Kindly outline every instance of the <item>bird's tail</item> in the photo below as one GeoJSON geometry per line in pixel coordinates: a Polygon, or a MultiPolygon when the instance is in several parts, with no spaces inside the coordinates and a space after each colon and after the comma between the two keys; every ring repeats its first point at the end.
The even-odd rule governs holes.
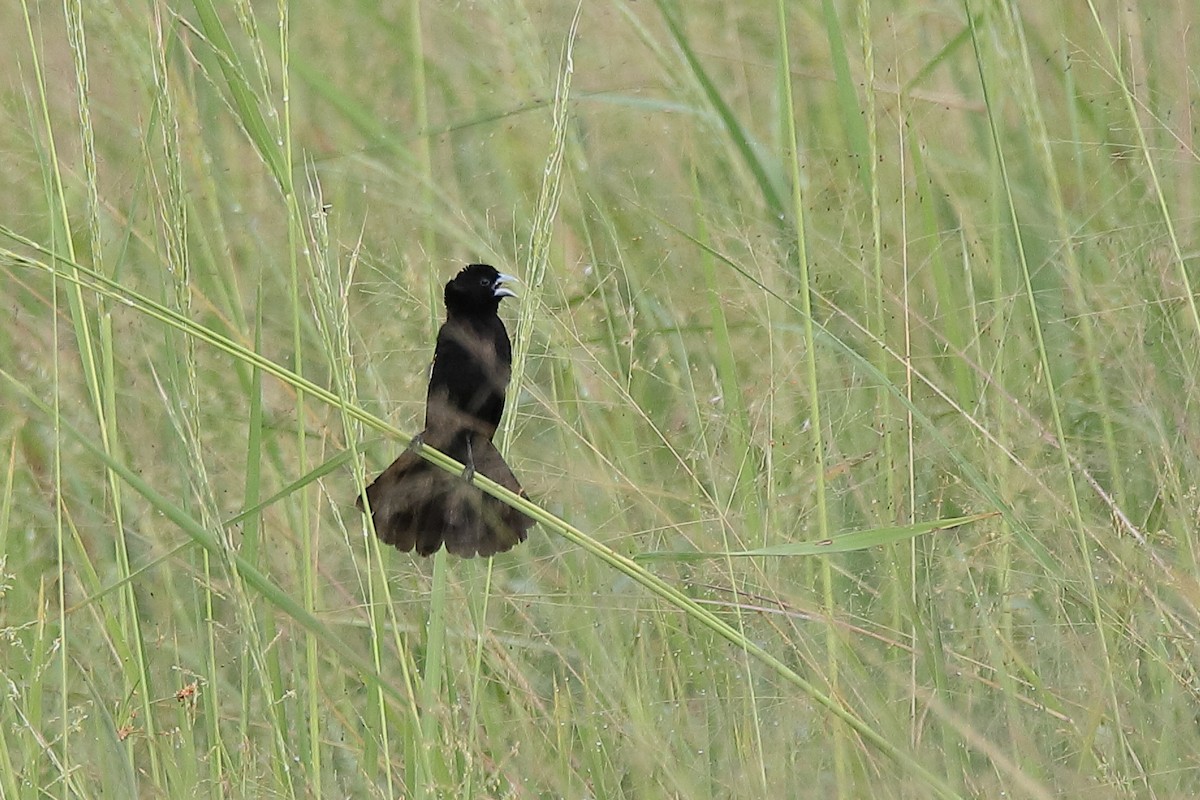
{"type": "MultiPolygon", "coordinates": [[[[367,488],[366,493],[378,538],[402,551],[416,550],[420,555],[431,555],[445,543],[447,551],[462,557],[489,556],[506,551],[525,540],[534,520],[485,493],[459,476],[447,472],[427,462],[414,452],[405,452],[367,488]]],[[[474,437],[472,453],[475,471],[523,497],[527,496],[509,467],[491,441],[482,437],[474,437]]],[[[446,451],[448,455],[464,462],[466,454],[446,451]]],[[[364,507],[360,496],[357,506],[364,507]]]]}

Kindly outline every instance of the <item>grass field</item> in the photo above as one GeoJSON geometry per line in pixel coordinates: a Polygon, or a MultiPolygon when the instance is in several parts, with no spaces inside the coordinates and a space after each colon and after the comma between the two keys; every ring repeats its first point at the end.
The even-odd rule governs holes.
{"type": "Polygon", "coordinates": [[[1200,413],[1199,6],[1193,3],[793,2],[379,3],[21,0],[0,7],[0,282],[0,456],[0,798],[145,798],[1188,798],[1200,795],[1200,413]],[[419,428],[443,282],[467,261],[487,261],[523,280],[502,311],[515,341],[514,383],[498,440],[540,511],[530,541],[493,561],[414,557],[377,544],[352,501],[419,428]]]}

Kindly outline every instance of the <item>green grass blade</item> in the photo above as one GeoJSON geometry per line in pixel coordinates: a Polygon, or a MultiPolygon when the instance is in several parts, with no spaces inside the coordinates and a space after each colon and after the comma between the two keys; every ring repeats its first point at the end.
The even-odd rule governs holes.
{"type": "Polygon", "coordinates": [[[902,543],[920,536],[954,529],[997,516],[999,512],[988,512],[968,516],[928,521],[909,525],[884,527],[836,534],[827,539],[817,541],[789,543],[748,550],[711,553],[681,552],[665,552],[645,553],[635,556],[635,561],[641,563],[657,561],[697,561],[714,558],[737,557],[816,556],[860,551],[885,545],[902,543]]]}

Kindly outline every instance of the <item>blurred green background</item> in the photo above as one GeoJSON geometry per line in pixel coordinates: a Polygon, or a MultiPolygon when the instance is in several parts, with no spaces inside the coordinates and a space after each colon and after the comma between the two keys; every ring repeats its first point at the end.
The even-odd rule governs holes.
{"type": "Polygon", "coordinates": [[[1200,586],[1197,582],[1200,337],[1196,147],[1200,9],[1195,3],[753,2],[292,2],[16,2],[0,7],[0,278],[5,312],[0,327],[0,678],[0,797],[49,797],[1135,797],[1180,798],[1200,795],[1200,586]],[[352,503],[363,483],[393,458],[419,426],[443,283],[466,261],[488,261],[524,280],[503,310],[518,356],[501,443],[531,497],[549,514],[524,545],[490,562],[415,558],[377,545],[352,503]]]}

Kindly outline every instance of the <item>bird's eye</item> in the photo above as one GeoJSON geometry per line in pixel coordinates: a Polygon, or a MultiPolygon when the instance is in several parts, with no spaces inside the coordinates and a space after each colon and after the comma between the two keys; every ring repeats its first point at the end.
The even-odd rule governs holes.
{"type": "Polygon", "coordinates": [[[480,285],[483,286],[490,286],[490,281],[486,278],[484,278],[480,280],[480,285]]]}

